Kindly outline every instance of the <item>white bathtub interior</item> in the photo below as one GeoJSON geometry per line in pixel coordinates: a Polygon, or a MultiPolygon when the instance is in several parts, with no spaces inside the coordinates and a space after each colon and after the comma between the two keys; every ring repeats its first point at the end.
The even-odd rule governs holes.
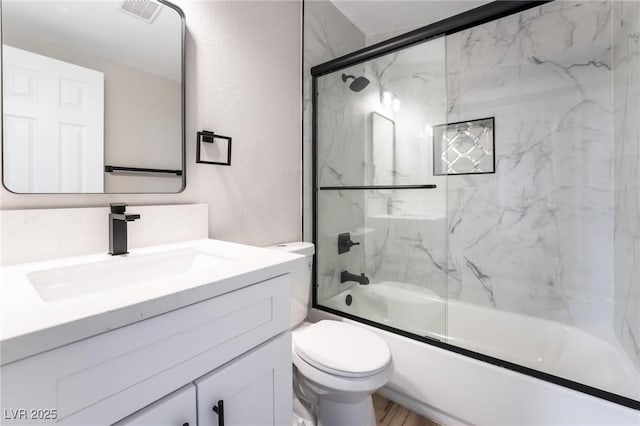
{"type": "Polygon", "coordinates": [[[431,338],[479,353],[506,360],[527,367],[635,399],[640,399],[640,385],[635,368],[613,335],[608,338],[590,334],[578,328],[547,320],[491,309],[453,300],[447,301],[437,296],[434,292],[411,284],[396,282],[383,282],[365,286],[355,286],[336,295],[324,302],[324,306],[417,335],[431,338]],[[442,322],[436,319],[443,314],[447,316],[446,330],[442,328],[442,322]]]}

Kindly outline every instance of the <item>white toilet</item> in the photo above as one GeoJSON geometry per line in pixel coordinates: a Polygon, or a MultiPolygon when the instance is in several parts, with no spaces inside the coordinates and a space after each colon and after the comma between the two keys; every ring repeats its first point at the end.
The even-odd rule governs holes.
{"type": "Polygon", "coordinates": [[[291,326],[293,339],[292,354],[294,369],[294,408],[299,414],[294,424],[309,426],[310,422],[303,420],[311,415],[306,413],[305,407],[312,412],[319,426],[376,426],[371,394],[386,384],[393,374],[393,367],[390,349],[383,339],[362,327],[343,322],[325,320],[312,324],[304,322],[309,309],[309,303],[311,291],[311,273],[314,250],[313,244],[304,242],[295,242],[269,247],[307,256],[308,260],[307,268],[294,273],[292,277],[292,313],[291,326]]]}

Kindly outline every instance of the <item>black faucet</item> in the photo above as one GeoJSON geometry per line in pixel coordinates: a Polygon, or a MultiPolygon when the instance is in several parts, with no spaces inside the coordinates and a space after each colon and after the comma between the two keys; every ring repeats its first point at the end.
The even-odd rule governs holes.
{"type": "Polygon", "coordinates": [[[126,208],[127,204],[121,203],[110,203],[111,212],[109,215],[109,254],[116,255],[128,254],[127,241],[127,222],[136,220],[142,217],[138,214],[126,214],[126,208]]]}
{"type": "Polygon", "coordinates": [[[361,285],[365,285],[369,284],[369,280],[368,277],[366,277],[364,273],[359,274],[361,275],[352,274],[345,270],[341,272],[341,281],[339,282],[343,283],[351,281],[357,282],[361,285]]]}

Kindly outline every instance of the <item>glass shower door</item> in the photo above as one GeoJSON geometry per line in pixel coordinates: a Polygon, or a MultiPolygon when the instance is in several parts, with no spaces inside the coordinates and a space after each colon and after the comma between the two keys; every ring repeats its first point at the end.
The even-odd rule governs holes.
{"type": "Polygon", "coordinates": [[[413,44],[416,39],[444,29],[441,23],[316,67],[314,74],[314,191],[314,236],[317,246],[315,307],[365,322],[484,361],[636,409],[640,401],[640,298],[639,226],[638,59],[639,2],[568,1],[539,4],[490,21],[459,28],[451,22],[446,37],[413,44]]]}
{"type": "Polygon", "coordinates": [[[433,127],[446,122],[446,71],[444,38],[437,38],[346,68],[316,77],[316,126],[315,226],[317,250],[315,301],[317,307],[423,337],[446,340],[447,263],[446,176],[436,174],[433,141],[433,127]]]}

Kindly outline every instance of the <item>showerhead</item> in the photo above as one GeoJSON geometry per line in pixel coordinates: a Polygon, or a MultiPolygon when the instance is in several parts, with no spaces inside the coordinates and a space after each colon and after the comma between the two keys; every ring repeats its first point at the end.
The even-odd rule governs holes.
{"type": "Polygon", "coordinates": [[[367,78],[362,76],[356,77],[352,75],[348,75],[343,73],[342,76],[342,81],[346,83],[348,79],[354,79],[349,86],[350,89],[355,92],[359,92],[368,86],[370,82],[367,78]]]}

